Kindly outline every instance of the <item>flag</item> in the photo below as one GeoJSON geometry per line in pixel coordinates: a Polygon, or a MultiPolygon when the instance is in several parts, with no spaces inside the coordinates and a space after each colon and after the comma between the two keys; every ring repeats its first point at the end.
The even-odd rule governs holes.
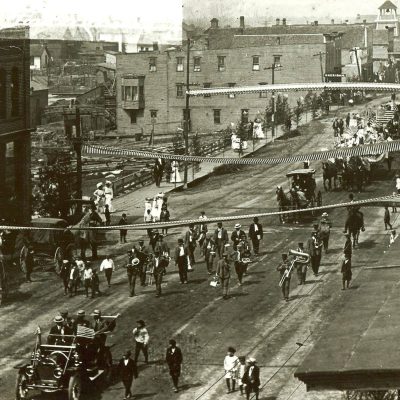
{"type": "Polygon", "coordinates": [[[77,328],[77,337],[80,337],[90,339],[94,339],[95,335],[95,333],[94,329],[88,328],[84,326],[80,325],[78,325],[77,328]]]}

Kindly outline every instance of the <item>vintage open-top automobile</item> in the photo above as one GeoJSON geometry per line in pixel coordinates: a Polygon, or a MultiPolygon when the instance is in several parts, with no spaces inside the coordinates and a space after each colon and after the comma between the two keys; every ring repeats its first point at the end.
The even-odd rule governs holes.
{"type": "MultiPolygon", "coordinates": [[[[93,382],[100,379],[106,384],[110,382],[112,371],[112,355],[109,347],[99,341],[93,330],[85,327],[85,334],[69,335],[49,335],[51,336],[60,336],[51,342],[56,344],[41,344],[41,329],[38,327],[36,343],[29,363],[15,366],[18,371],[16,383],[16,400],[28,399],[30,391],[46,393],[67,392],[69,400],[81,400],[82,390],[93,382]]],[[[109,325],[109,330],[103,334],[111,332],[114,328],[117,315],[109,325]]]]}

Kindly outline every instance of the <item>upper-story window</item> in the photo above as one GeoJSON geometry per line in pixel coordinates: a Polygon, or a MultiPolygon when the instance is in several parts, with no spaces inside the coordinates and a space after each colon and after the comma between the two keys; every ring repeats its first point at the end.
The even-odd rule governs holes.
{"type": "Polygon", "coordinates": [[[225,65],[225,58],[227,57],[223,56],[218,56],[218,71],[225,71],[226,66],[225,65]]]}
{"type": "Polygon", "coordinates": [[[194,60],[194,72],[200,72],[201,70],[201,57],[194,57],[193,62],[194,60]]]}
{"type": "Polygon", "coordinates": [[[156,65],[157,58],[155,57],[150,57],[149,62],[149,71],[152,72],[156,72],[157,70],[157,63],[156,65]]]}
{"type": "Polygon", "coordinates": [[[274,55],[274,65],[277,67],[279,67],[281,63],[281,56],[274,55]]]}
{"type": "Polygon", "coordinates": [[[19,102],[20,100],[19,95],[20,89],[19,74],[19,70],[17,67],[13,67],[12,71],[11,72],[11,116],[14,117],[19,116],[19,102]]]}
{"type": "Polygon", "coordinates": [[[6,118],[7,110],[7,104],[6,93],[7,95],[6,86],[6,73],[4,69],[0,69],[0,118],[2,119],[6,118]]]}
{"type": "Polygon", "coordinates": [[[252,59],[252,70],[255,71],[259,71],[260,69],[260,57],[258,56],[253,56],[252,59]]]}
{"type": "Polygon", "coordinates": [[[184,92],[183,87],[184,89],[184,85],[180,83],[176,85],[176,94],[178,98],[184,97],[183,96],[184,92]]]}
{"type": "Polygon", "coordinates": [[[184,58],[182,57],[177,57],[176,60],[177,64],[176,65],[176,71],[179,72],[183,72],[184,70],[184,58]]]}

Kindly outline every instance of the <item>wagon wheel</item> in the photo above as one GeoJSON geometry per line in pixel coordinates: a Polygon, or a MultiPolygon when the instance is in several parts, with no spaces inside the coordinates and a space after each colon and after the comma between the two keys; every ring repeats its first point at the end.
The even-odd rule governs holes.
{"type": "Polygon", "coordinates": [[[20,371],[17,376],[15,389],[16,399],[17,400],[27,399],[28,397],[27,379],[25,375],[22,371],[20,371]]]}
{"type": "Polygon", "coordinates": [[[2,261],[0,261],[0,306],[4,302],[7,296],[8,292],[8,287],[7,276],[5,270],[4,265],[2,261]]]}
{"type": "Polygon", "coordinates": [[[322,206],[322,195],[321,191],[318,191],[317,198],[317,206],[320,207],[322,206]]]}
{"type": "Polygon", "coordinates": [[[25,274],[26,272],[26,258],[28,251],[28,249],[26,245],[23,245],[23,246],[20,252],[19,259],[21,271],[25,274]]]}
{"type": "Polygon", "coordinates": [[[55,271],[58,275],[60,273],[63,261],[63,257],[64,257],[61,247],[57,247],[56,251],[55,252],[54,259],[55,271]]]}

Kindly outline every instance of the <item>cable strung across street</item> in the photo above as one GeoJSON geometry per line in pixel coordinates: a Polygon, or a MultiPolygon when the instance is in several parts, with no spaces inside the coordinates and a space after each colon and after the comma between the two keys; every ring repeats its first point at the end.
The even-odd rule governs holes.
{"type": "Polygon", "coordinates": [[[391,92],[400,91],[400,84],[388,83],[351,82],[331,82],[319,83],[314,83],[272,84],[252,86],[233,87],[213,88],[207,88],[190,90],[186,92],[191,97],[201,96],[239,94],[248,94],[259,93],[278,92],[299,91],[322,90],[333,90],[337,91],[344,90],[359,90],[391,92]]]}
{"type": "MultiPolygon", "coordinates": [[[[366,206],[377,207],[387,205],[392,205],[394,200],[396,201],[400,201],[400,194],[393,194],[395,195],[384,196],[349,202],[324,205],[325,206],[312,207],[301,209],[295,209],[291,210],[249,214],[227,216],[211,217],[207,219],[207,223],[251,219],[255,217],[263,217],[285,215],[304,213],[309,213],[313,211],[318,211],[339,208],[344,208],[350,206],[366,206]]],[[[155,229],[161,229],[186,226],[190,224],[201,224],[205,222],[200,219],[188,219],[186,220],[182,220],[166,222],[145,223],[121,225],[86,227],[72,226],[67,228],[70,230],[121,230],[119,229],[134,230],[155,229]]],[[[0,225],[0,230],[40,230],[61,231],[65,231],[66,228],[54,228],[42,227],[22,226],[0,225]]]]}
{"type": "Polygon", "coordinates": [[[260,165],[270,165],[308,161],[325,160],[333,158],[339,158],[357,156],[364,156],[381,154],[387,152],[400,151],[400,141],[395,141],[385,142],[339,149],[329,150],[305,154],[300,154],[289,157],[242,158],[207,157],[197,156],[189,156],[157,152],[128,149],[106,146],[90,145],[84,144],[81,152],[92,155],[125,156],[157,159],[158,158],[183,161],[196,162],[207,162],[223,164],[260,165]]]}

